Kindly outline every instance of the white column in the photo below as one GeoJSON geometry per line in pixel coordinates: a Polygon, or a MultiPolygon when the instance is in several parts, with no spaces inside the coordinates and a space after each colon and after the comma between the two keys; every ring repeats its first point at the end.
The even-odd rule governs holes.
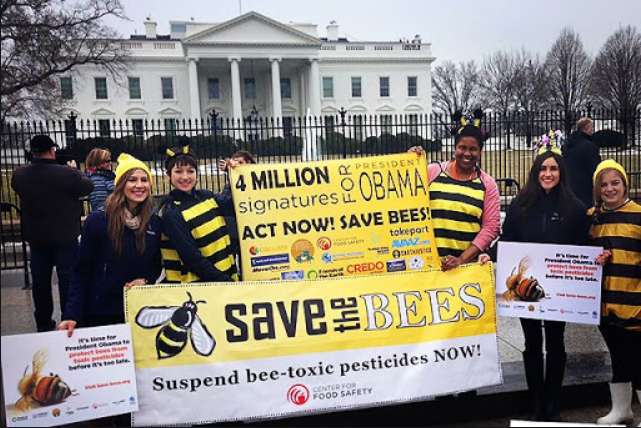
{"type": "Polygon", "coordinates": [[[320,75],[319,58],[311,58],[310,61],[309,92],[309,104],[312,116],[320,116],[321,110],[321,104],[320,87],[321,89],[320,75]]]}
{"type": "Polygon", "coordinates": [[[281,58],[268,58],[271,63],[272,103],[272,113],[274,118],[282,121],[282,104],[281,95],[280,74],[280,70],[279,63],[281,60],[281,58]]]}
{"type": "Polygon", "coordinates": [[[231,63],[231,74],[232,96],[232,115],[233,119],[242,119],[242,103],[241,96],[240,75],[239,66],[240,58],[229,58],[229,62],[231,63]]]}
{"type": "Polygon", "coordinates": [[[307,112],[307,101],[306,103],[307,91],[306,74],[307,72],[306,67],[302,67],[300,71],[300,116],[306,116],[307,112]]]}
{"type": "Polygon", "coordinates": [[[199,93],[198,70],[198,58],[188,58],[189,77],[190,99],[190,114],[193,119],[201,118],[200,101],[199,93]]]}

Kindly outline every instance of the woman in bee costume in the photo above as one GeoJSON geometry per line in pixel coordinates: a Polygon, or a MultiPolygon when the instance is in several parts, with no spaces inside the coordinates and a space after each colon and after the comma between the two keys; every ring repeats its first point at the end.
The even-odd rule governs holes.
{"type": "MultiPolygon", "coordinates": [[[[493,178],[479,168],[478,164],[483,145],[488,135],[480,128],[483,112],[479,108],[471,117],[458,112],[453,115],[454,125],[452,131],[455,137],[455,160],[439,163],[433,163],[428,166],[428,173],[431,213],[437,249],[442,260],[443,269],[448,270],[473,261],[497,238],[500,230],[500,202],[498,188],[493,178]]],[[[410,152],[424,154],[423,147],[411,147],[410,152]]]]}
{"type": "Polygon", "coordinates": [[[595,245],[603,246],[605,251],[597,260],[604,268],[602,303],[602,319],[599,327],[610,352],[613,376],[610,385],[612,401],[612,410],[605,416],[599,419],[596,423],[613,425],[633,421],[633,415],[631,406],[633,389],[641,401],[641,327],[641,206],[628,198],[629,181],[625,169],[613,160],[605,160],[598,165],[594,175],[594,193],[595,205],[588,213],[591,219],[590,237],[595,245]]]}
{"type": "Polygon", "coordinates": [[[165,169],[174,188],[161,206],[159,214],[162,220],[162,258],[167,282],[225,282],[238,280],[235,260],[231,250],[231,241],[225,220],[214,198],[214,194],[207,190],[196,190],[197,176],[197,159],[188,146],[171,148],[166,151],[165,169]]]}
{"type": "MultiPolygon", "coordinates": [[[[501,241],[571,245],[583,245],[586,241],[586,235],[589,226],[585,216],[586,209],[573,193],[569,186],[565,163],[558,145],[559,135],[553,133],[541,140],[540,148],[531,168],[526,185],[512,202],[506,214],[501,241]]],[[[565,322],[545,321],[521,318],[521,322],[525,339],[525,349],[523,357],[528,388],[531,393],[535,420],[555,421],[560,419],[560,397],[565,368],[566,356],[564,341],[565,322]],[[545,334],[546,359],[544,364],[543,347],[543,330],[545,334]]],[[[522,293],[521,300],[536,300],[536,294],[542,292],[535,283],[530,283],[525,287],[514,291],[522,293]]]]}
{"type": "Polygon", "coordinates": [[[81,239],[78,260],[73,272],[69,296],[58,329],[67,330],[70,336],[78,323],[84,327],[106,325],[124,322],[123,297],[123,288],[148,283],[154,283],[160,275],[161,269],[160,243],[161,225],[160,220],[154,213],[154,207],[151,195],[151,172],[145,163],[123,152],[118,158],[118,164],[115,174],[115,187],[113,193],[107,198],[104,211],[94,211],[86,218],[81,239]]]}

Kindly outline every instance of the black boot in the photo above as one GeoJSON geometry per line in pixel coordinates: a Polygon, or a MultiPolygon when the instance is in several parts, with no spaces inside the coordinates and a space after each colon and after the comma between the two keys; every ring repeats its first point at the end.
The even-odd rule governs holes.
{"type": "Polygon", "coordinates": [[[546,368],[544,394],[545,402],[544,401],[545,421],[556,422],[561,421],[560,411],[561,405],[560,401],[565,368],[567,357],[566,353],[555,353],[553,354],[548,354],[546,360],[546,368]]]}
{"type": "Polygon", "coordinates": [[[530,419],[534,421],[543,421],[545,416],[543,398],[544,390],[544,373],[543,354],[534,352],[523,352],[523,358],[527,383],[530,394],[530,398],[532,405],[532,414],[530,419]]]}

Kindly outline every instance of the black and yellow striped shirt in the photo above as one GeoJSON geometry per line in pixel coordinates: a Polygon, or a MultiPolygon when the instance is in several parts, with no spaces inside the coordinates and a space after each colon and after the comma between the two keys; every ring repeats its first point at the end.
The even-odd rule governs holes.
{"type": "Polygon", "coordinates": [[[231,250],[231,242],[225,221],[211,192],[202,190],[196,190],[189,194],[174,189],[163,204],[159,214],[163,222],[163,233],[161,239],[161,250],[167,282],[230,281],[237,281],[238,277],[234,256],[231,250]]]}
{"type": "Polygon", "coordinates": [[[588,213],[592,219],[590,235],[596,245],[602,246],[612,252],[612,257],[603,270],[602,315],[604,322],[620,326],[635,331],[641,331],[641,205],[631,201],[615,211],[601,211],[596,214],[593,207],[588,213]]]}
{"type": "Polygon", "coordinates": [[[479,177],[469,181],[458,181],[448,175],[443,170],[430,184],[429,190],[430,196],[431,213],[437,249],[441,258],[449,255],[458,257],[469,247],[481,229],[485,195],[485,186],[479,177]]]}

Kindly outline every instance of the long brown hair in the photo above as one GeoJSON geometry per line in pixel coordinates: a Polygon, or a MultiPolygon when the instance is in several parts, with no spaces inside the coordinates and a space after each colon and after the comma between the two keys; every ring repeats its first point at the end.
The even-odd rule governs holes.
{"type": "MultiPolygon", "coordinates": [[[[108,225],[108,236],[111,241],[116,255],[120,256],[122,252],[122,241],[125,225],[125,211],[127,208],[127,200],[124,191],[126,184],[129,179],[137,169],[133,169],[126,172],[116,185],[113,192],[107,199],[105,205],[105,209],[108,225]]],[[[154,210],[154,205],[150,186],[150,193],[146,200],[141,203],[132,214],[140,217],[140,227],[134,231],[135,235],[136,248],[139,254],[143,254],[145,250],[145,241],[146,229],[154,210]]]]}

